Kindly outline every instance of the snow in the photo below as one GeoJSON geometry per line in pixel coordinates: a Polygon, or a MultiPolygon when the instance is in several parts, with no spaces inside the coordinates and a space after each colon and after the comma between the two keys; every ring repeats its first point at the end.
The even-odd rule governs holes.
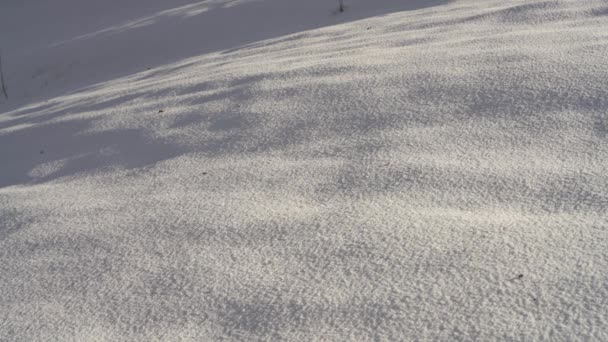
{"type": "Polygon", "coordinates": [[[0,100],[0,341],[468,341],[472,340],[559,341],[607,341],[608,331],[608,4],[601,0],[475,0],[433,1],[347,0],[345,13],[336,13],[337,1],[313,0],[167,0],[25,2],[10,0],[0,3],[0,45],[9,100],[0,100]]]}

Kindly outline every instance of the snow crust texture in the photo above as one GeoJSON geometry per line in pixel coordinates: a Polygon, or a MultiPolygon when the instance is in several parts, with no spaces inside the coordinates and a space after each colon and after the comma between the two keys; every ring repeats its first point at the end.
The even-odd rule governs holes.
{"type": "Polygon", "coordinates": [[[104,2],[60,0],[41,4],[7,1],[0,4],[0,38],[9,100],[0,103],[0,341],[608,341],[608,2],[599,0],[566,0],[346,1],[346,12],[339,14],[331,1],[241,0],[104,2]]]}

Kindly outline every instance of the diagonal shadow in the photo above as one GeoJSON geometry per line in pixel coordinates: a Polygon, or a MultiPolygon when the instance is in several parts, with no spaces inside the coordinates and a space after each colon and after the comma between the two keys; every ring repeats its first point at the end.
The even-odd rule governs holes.
{"type": "MultiPolygon", "coordinates": [[[[156,68],[200,55],[229,50],[228,53],[236,51],[241,47],[251,47],[254,43],[314,29],[402,11],[412,11],[445,4],[452,0],[409,0],[380,5],[362,0],[347,1],[347,12],[335,14],[336,3],[324,0],[306,1],[263,0],[208,0],[204,1],[193,1],[189,4],[171,8],[149,15],[113,24],[99,30],[82,34],[58,42],[49,41],[47,47],[40,43],[32,47],[36,52],[8,56],[10,66],[8,84],[15,84],[13,92],[22,94],[23,98],[52,98],[61,94],[147,70],[157,72],[156,68]]],[[[6,105],[12,107],[17,99],[6,105]]]]}
{"type": "Polygon", "coordinates": [[[0,160],[6,161],[0,169],[0,188],[20,184],[32,184],[52,181],[59,178],[117,167],[129,169],[146,167],[184,153],[184,149],[178,146],[149,139],[143,129],[122,129],[91,133],[86,133],[96,118],[74,119],[55,123],[45,124],[0,134],[0,160]]]}

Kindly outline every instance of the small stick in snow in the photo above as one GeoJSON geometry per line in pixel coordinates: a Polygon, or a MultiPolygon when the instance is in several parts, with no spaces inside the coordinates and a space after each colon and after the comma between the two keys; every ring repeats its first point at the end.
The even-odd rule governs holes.
{"type": "Polygon", "coordinates": [[[2,67],[1,50],[0,53],[0,88],[1,88],[3,93],[6,100],[8,100],[8,95],[7,93],[3,75],[2,67]]]}
{"type": "Polygon", "coordinates": [[[522,279],[524,275],[522,274],[520,274],[515,277],[511,279],[508,280],[512,281],[522,279]]]}

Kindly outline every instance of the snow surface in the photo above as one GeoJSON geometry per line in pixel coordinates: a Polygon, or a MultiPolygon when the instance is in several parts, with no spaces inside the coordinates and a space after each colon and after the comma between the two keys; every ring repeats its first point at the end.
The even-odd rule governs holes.
{"type": "Polygon", "coordinates": [[[602,341],[608,341],[608,4],[602,0],[474,0],[438,1],[346,0],[347,12],[337,13],[334,0],[142,0],[120,1],[67,0],[39,1],[3,0],[0,6],[0,42],[9,99],[0,102],[0,341],[602,341]]]}

